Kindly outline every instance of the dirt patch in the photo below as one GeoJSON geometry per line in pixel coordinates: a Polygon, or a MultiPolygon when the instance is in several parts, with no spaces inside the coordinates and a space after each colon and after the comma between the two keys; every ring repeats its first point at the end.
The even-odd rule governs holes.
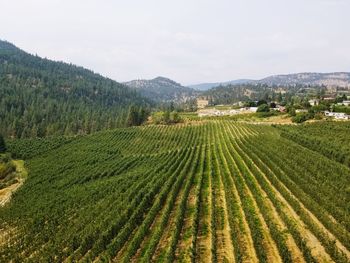
{"type": "Polygon", "coordinates": [[[15,164],[16,168],[16,178],[18,182],[11,185],[5,188],[0,190],[0,206],[3,206],[10,201],[13,193],[14,192],[22,185],[27,177],[27,172],[24,166],[24,161],[22,160],[13,160],[12,162],[15,164]]]}

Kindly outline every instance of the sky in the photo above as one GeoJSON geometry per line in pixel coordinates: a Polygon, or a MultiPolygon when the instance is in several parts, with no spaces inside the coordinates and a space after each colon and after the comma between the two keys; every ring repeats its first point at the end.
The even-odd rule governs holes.
{"type": "Polygon", "coordinates": [[[270,75],[303,72],[321,72],[350,71],[350,0],[175,0],[48,0],[0,0],[0,39],[9,41],[27,52],[41,56],[82,66],[120,82],[136,79],[149,79],[159,76],[168,77],[184,85],[206,82],[217,82],[243,78],[260,79],[270,75]]]}

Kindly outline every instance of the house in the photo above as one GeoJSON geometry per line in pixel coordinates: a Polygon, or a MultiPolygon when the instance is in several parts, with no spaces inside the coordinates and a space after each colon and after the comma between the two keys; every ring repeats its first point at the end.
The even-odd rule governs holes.
{"type": "Polygon", "coordinates": [[[197,99],[197,107],[198,109],[202,109],[208,106],[209,105],[209,101],[205,99],[197,99]]]}
{"type": "Polygon", "coordinates": [[[343,102],[341,104],[345,106],[350,106],[350,100],[343,100],[343,102]]]}
{"type": "Polygon", "coordinates": [[[315,106],[319,105],[319,100],[317,99],[311,99],[308,101],[311,106],[315,106]]]}
{"type": "Polygon", "coordinates": [[[249,112],[257,112],[258,107],[244,107],[240,109],[240,111],[249,112]]]}
{"type": "Polygon", "coordinates": [[[307,113],[308,111],[304,109],[296,109],[295,112],[298,113],[307,113]]]}
{"type": "Polygon", "coordinates": [[[234,110],[229,110],[229,115],[233,115],[238,114],[241,112],[238,110],[236,110],[232,109],[234,110]]]}
{"type": "Polygon", "coordinates": [[[347,113],[339,112],[333,112],[325,111],[325,116],[328,117],[334,117],[336,119],[341,119],[346,120],[350,119],[350,115],[345,114],[347,113]]]}
{"type": "Polygon", "coordinates": [[[278,111],[282,112],[286,112],[286,108],[284,106],[278,105],[275,107],[279,110],[278,111]]]}

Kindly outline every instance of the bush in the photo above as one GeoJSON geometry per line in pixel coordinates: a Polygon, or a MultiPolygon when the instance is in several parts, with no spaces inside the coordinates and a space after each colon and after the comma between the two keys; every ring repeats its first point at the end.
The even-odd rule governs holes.
{"type": "Polygon", "coordinates": [[[15,172],[16,168],[14,164],[11,163],[13,162],[8,162],[10,163],[1,164],[0,167],[0,179],[3,179],[8,175],[14,172],[15,172]]]}
{"type": "Polygon", "coordinates": [[[269,106],[266,104],[262,104],[258,107],[257,112],[269,112],[270,110],[269,106]]]}
{"type": "Polygon", "coordinates": [[[296,123],[300,123],[304,122],[310,118],[309,114],[307,113],[300,113],[296,114],[293,118],[292,116],[292,122],[296,123]]]}
{"type": "Polygon", "coordinates": [[[257,117],[261,118],[265,118],[278,115],[279,113],[275,111],[271,111],[267,112],[257,112],[257,117]]]}
{"type": "Polygon", "coordinates": [[[316,113],[314,117],[314,119],[318,120],[322,120],[323,118],[323,114],[321,113],[316,113]]]}
{"type": "Polygon", "coordinates": [[[155,125],[156,124],[173,124],[181,122],[182,120],[179,114],[175,111],[171,112],[170,111],[166,111],[164,112],[156,112],[152,114],[152,119],[155,125]]]}

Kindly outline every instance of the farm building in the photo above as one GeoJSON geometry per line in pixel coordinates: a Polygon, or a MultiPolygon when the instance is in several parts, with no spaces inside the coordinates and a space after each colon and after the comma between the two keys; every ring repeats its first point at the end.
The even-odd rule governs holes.
{"type": "Polygon", "coordinates": [[[208,106],[209,105],[209,101],[205,99],[197,99],[197,107],[198,109],[202,109],[208,106]]]}

